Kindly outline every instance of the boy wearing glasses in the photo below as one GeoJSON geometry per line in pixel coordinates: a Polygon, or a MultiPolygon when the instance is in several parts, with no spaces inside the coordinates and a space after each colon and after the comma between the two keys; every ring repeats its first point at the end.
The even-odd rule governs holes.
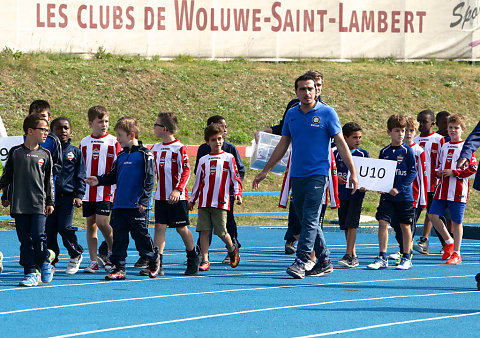
{"type": "Polygon", "coordinates": [[[45,230],[45,224],[46,216],[52,213],[54,209],[53,196],[52,159],[50,152],[38,144],[45,141],[49,132],[48,120],[39,114],[31,114],[26,117],[23,124],[23,129],[25,133],[25,143],[12,147],[9,152],[7,161],[2,175],[0,179],[0,189],[10,186],[12,191],[7,200],[1,201],[4,207],[10,206],[10,214],[15,220],[16,231],[20,242],[20,263],[23,267],[25,276],[18,285],[28,287],[37,286],[40,280],[46,284],[53,279],[53,269],[51,263],[55,257],[54,252],[47,249],[45,230]]]}

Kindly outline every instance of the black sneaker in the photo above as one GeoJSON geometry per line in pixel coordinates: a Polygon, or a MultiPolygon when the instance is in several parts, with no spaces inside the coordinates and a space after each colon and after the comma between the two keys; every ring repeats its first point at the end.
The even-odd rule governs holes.
{"type": "Polygon", "coordinates": [[[413,249],[421,254],[428,255],[429,251],[428,252],[429,246],[429,242],[428,238],[422,236],[413,246],[413,249]]]}
{"type": "Polygon", "coordinates": [[[196,254],[195,257],[187,258],[187,266],[186,270],[184,274],[187,275],[195,275],[198,273],[199,269],[199,265],[200,261],[198,256],[196,254]]]}
{"type": "Polygon", "coordinates": [[[291,266],[287,268],[287,274],[297,279],[302,279],[304,278],[306,273],[305,270],[305,263],[299,259],[297,258],[291,266]]]}
{"type": "Polygon", "coordinates": [[[358,256],[353,256],[352,259],[352,263],[353,267],[355,267],[359,266],[359,260],[358,256]]]}
{"type": "Polygon", "coordinates": [[[287,241],[285,244],[285,254],[289,254],[287,255],[294,254],[296,252],[295,245],[295,241],[287,241]]]}
{"type": "Polygon", "coordinates": [[[333,266],[330,260],[326,260],[328,261],[319,262],[310,270],[305,273],[308,276],[318,277],[323,276],[329,274],[334,271],[333,270],[333,266]]]}
{"type": "Polygon", "coordinates": [[[345,254],[342,259],[339,260],[338,263],[341,266],[348,268],[353,268],[353,258],[351,255],[347,254],[345,254]]]}
{"type": "Polygon", "coordinates": [[[114,268],[112,272],[106,276],[105,277],[106,280],[125,280],[126,278],[126,272],[123,270],[116,268],[114,268]]]}
{"type": "Polygon", "coordinates": [[[143,269],[148,267],[148,258],[140,257],[139,258],[135,264],[134,263],[134,268],[136,268],[143,269]]]}

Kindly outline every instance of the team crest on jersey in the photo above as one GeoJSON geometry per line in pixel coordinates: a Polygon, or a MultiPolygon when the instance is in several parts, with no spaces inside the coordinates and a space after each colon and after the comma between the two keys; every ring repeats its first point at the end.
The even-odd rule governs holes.
{"type": "Polygon", "coordinates": [[[42,168],[44,163],[44,160],[43,159],[39,159],[38,163],[40,168],[42,168]]]}
{"type": "Polygon", "coordinates": [[[70,161],[74,159],[75,157],[73,153],[74,152],[69,152],[67,155],[67,157],[70,161]]]}
{"type": "Polygon", "coordinates": [[[215,175],[216,173],[216,167],[215,165],[211,165],[210,170],[210,175],[215,175]]]}
{"type": "Polygon", "coordinates": [[[452,161],[453,155],[453,153],[448,153],[447,155],[446,162],[448,162],[448,163],[452,161]]]}
{"type": "Polygon", "coordinates": [[[402,160],[403,162],[404,157],[402,155],[398,155],[397,158],[397,164],[401,164],[402,160]]]}
{"type": "Polygon", "coordinates": [[[165,165],[165,158],[163,157],[162,156],[159,160],[159,165],[160,167],[164,167],[165,165]]]}
{"type": "Polygon", "coordinates": [[[319,127],[320,120],[321,120],[319,116],[315,116],[312,118],[312,122],[311,126],[314,127],[319,127]]]}
{"type": "Polygon", "coordinates": [[[99,155],[100,151],[99,149],[93,149],[92,152],[92,157],[94,160],[98,160],[99,159],[99,155]]]}

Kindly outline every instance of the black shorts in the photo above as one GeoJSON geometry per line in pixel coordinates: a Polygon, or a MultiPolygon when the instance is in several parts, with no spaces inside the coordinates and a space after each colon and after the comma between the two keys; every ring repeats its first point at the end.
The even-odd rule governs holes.
{"type": "Polygon", "coordinates": [[[155,207],[154,211],[156,224],[166,224],[168,227],[173,228],[187,226],[190,224],[189,219],[189,204],[187,200],[181,200],[174,204],[170,204],[166,201],[155,200],[155,207]]]}
{"type": "Polygon", "coordinates": [[[91,202],[87,202],[85,201],[82,203],[83,217],[89,217],[95,214],[100,215],[109,216],[112,208],[112,202],[107,201],[91,202]]]}
{"type": "Polygon", "coordinates": [[[429,211],[434,198],[434,192],[428,192],[427,195],[427,204],[426,208],[428,214],[429,211]]]}
{"type": "Polygon", "coordinates": [[[338,213],[340,229],[344,230],[352,228],[358,228],[360,219],[363,201],[363,198],[353,198],[346,200],[341,200],[339,210],[338,208],[338,213]]]}
{"type": "Polygon", "coordinates": [[[383,220],[391,224],[394,217],[395,217],[399,224],[406,224],[411,225],[413,220],[415,212],[412,201],[401,201],[401,202],[386,200],[381,199],[379,205],[377,209],[376,218],[378,220],[383,220]]]}

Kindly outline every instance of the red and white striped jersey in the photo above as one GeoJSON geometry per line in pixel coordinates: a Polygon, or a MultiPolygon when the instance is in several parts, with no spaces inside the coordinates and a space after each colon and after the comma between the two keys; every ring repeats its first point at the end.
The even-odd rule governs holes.
{"type": "Polygon", "coordinates": [[[188,190],[187,185],[190,175],[190,164],[186,146],[176,139],[169,143],[156,143],[151,150],[154,156],[155,162],[155,167],[157,175],[157,187],[155,195],[155,199],[164,201],[167,200],[174,189],[180,190],[180,200],[188,200],[188,190]]]}
{"type": "Polygon", "coordinates": [[[412,140],[417,144],[421,146],[425,151],[425,155],[427,174],[427,192],[434,192],[437,183],[437,179],[435,175],[435,170],[438,165],[438,154],[442,145],[445,143],[444,137],[439,134],[434,132],[429,135],[423,137],[419,135],[412,140]]]}
{"type": "Polygon", "coordinates": [[[417,174],[412,186],[413,194],[413,204],[416,209],[417,206],[424,207],[427,205],[427,172],[426,165],[425,152],[423,148],[417,144],[413,142],[410,146],[414,152],[416,164],[416,168],[417,174]]]}
{"type": "MultiPolygon", "coordinates": [[[[331,163],[329,175],[329,182],[322,199],[322,204],[328,204],[328,199],[330,196],[330,206],[333,210],[340,207],[340,203],[338,191],[338,180],[337,169],[334,155],[332,149],[331,156],[331,163]]],[[[288,162],[283,181],[280,193],[279,207],[286,208],[288,202],[289,192],[291,188],[290,175],[289,170],[290,166],[291,156],[288,162]]]]}
{"type": "Polygon", "coordinates": [[[477,169],[477,163],[474,153],[467,168],[463,170],[457,170],[456,163],[460,156],[461,151],[463,147],[464,141],[455,142],[455,143],[449,142],[445,143],[440,150],[438,171],[447,169],[451,169],[453,172],[453,176],[446,176],[440,179],[434,195],[435,199],[461,202],[466,203],[468,199],[469,187],[469,182],[468,177],[476,173],[477,169]]]}
{"type": "Polygon", "coordinates": [[[190,201],[195,203],[198,198],[198,208],[209,207],[230,210],[230,184],[233,184],[234,195],[242,195],[242,182],[237,167],[234,156],[231,154],[223,151],[216,154],[211,154],[204,156],[199,160],[194,184],[190,201]]]}
{"type": "MultiPolygon", "coordinates": [[[[92,135],[88,136],[81,140],[80,146],[86,165],[86,177],[90,176],[101,175],[109,172],[115,159],[117,158],[117,154],[121,151],[121,146],[116,137],[107,133],[104,136],[96,137],[92,135]]],[[[113,198],[115,190],[115,185],[109,186],[91,186],[87,185],[83,201],[93,202],[104,201],[113,202],[113,198]]]]}

